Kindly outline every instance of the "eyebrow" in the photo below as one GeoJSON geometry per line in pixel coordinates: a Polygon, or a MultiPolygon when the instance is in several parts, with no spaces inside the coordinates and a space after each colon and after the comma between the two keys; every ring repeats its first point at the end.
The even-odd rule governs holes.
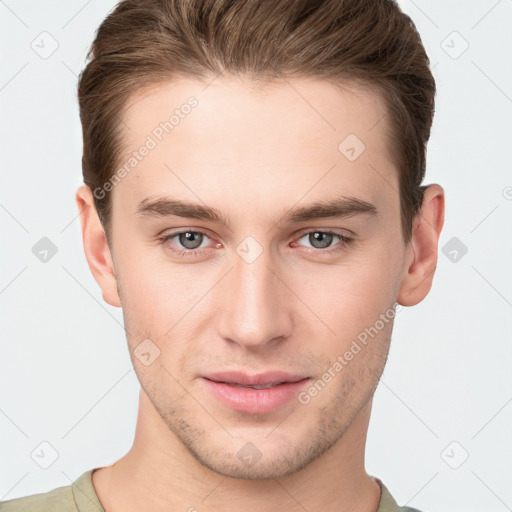
{"type": "MultiPolygon", "coordinates": [[[[325,200],[308,205],[295,207],[286,212],[281,220],[287,223],[297,223],[322,218],[347,218],[357,215],[368,214],[372,216],[378,216],[378,210],[374,204],[355,197],[340,196],[329,200],[325,200]]],[[[219,210],[208,206],[165,197],[154,199],[148,197],[140,202],[136,210],[136,214],[141,216],[160,217],[175,216],[219,223],[226,225],[230,225],[230,219],[219,210]]]]}

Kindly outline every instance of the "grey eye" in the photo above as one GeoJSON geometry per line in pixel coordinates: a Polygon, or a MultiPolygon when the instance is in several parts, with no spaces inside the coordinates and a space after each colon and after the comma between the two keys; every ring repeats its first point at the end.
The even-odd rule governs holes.
{"type": "Polygon", "coordinates": [[[178,234],[180,244],[187,249],[197,249],[201,244],[203,240],[203,234],[197,232],[189,231],[178,234]]]}
{"type": "Polygon", "coordinates": [[[330,246],[333,240],[333,234],[324,232],[311,232],[308,236],[308,240],[312,245],[312,247],[320,249],[325,248],[330,246]]]}

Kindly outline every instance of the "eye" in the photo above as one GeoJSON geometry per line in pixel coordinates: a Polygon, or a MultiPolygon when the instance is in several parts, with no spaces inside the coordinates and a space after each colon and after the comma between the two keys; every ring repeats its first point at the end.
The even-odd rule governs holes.
{"type": "MultiPolygon", "coordinates": [[[[187,230],[168,234],[160,238],[161,243],[163,244],[179,256],[195,255],[203,253],[202,249],[204,248],[203,243],[205,239],[209,239],[208,235],[203,231],[193,230],[187,230]],[[176,242],[172,240],[176,238],[176,242]]],[[[220,243],[215,245],[220,246],[220,243]]]]}
{"type": "Polygon", "coordinates": [[[303,233],[297,241],[292,243],[292,246],[297,246],[299,240],[306,239],[307,243],[311,244],[312,249],[306,247],[307,251],[305,252],[316,253],[331,253],[343,250],[346,246],[350,246],[353,240],[351,237],[332,231],[328,231],[316,230],[303,233]],[[342,242],[332,245],[332,244],[337,238],[342,242]]]}

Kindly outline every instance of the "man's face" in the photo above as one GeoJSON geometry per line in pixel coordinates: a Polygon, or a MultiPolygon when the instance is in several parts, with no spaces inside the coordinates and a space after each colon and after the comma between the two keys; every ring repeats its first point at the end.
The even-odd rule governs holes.
{"type": "Polygon", "coordinates": [[[401,235],[397,171],[392,164],[386,139],[385,109],[379,97],[361,89],[344,92],[325,82],[299,79],[253,91],[242,81],[217,78],[209,86],[191,79],[165,84],[138,95],[125,116],[125,150],[121,165],[138,151],[137,163],[112,191],[112,254],[132,360],[143,390],[166,425],[202,464],[222,474],[242,478],[280,477],[293,473],[315,459],[336,442],[370,400],[385,365],[392,328],[393,309],[403,273],[405,248],[401,235]],[[204,376],[236,370],[251,376],[279,370],[308,381],[265,391],[211,383],[204,376]],[[289,212],[352,197],[351,206],[367,203],[375,207],[339,217],[291,216],[289,212]],[[172,214],[168,199],[215,210],[220,218],[197,218],[181,209],[187,217],[172,214]],[[157,130],[178,109],[172,128],[157,130]],[[190,108],[182,107],[190,96],[198,102],[190,108]],[[233,399],[219,398],[223,393],[231,393],[233,399]]]}

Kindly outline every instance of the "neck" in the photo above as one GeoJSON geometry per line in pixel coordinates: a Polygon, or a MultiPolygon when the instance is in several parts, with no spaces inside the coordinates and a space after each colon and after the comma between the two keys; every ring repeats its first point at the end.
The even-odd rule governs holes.
{"type": "Polygon", "coordinates": [[[376,512],[380,497],[380,488],[378,483],[366,473],[364,466],[364,453],[371,408],[371,400],[362,408],[339,440],[318,458],[302,469],[286,477],[264,480],[246,480],[227,477],[215,472],[199,463],[163,422],[146,394],[141,389],[138,420],[133,446],[127,454],[111,466],[102,467],[94,471],[92,481],[99,498],[106,512],[134,512],[142,510],[172,510],[222,512],[232,512],[243,509],[261,512],[280,510],[309,510],[365,512],[376,512]]]}

